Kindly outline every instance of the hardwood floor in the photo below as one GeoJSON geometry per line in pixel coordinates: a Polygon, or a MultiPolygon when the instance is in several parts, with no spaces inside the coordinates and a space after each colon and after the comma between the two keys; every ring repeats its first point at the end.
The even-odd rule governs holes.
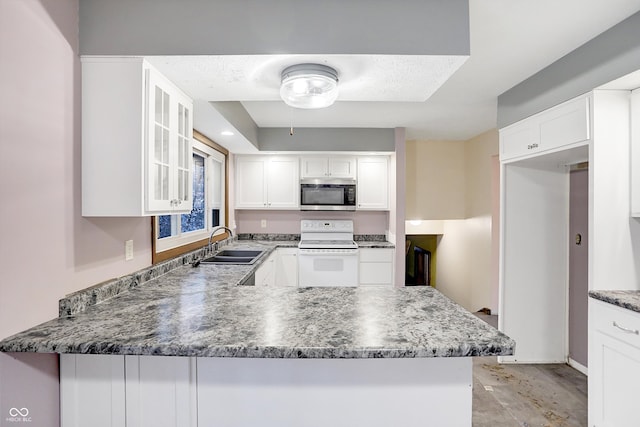
{"type": "MultiPolygon", "coordinates": [[[[519,427],[540,426],[557,427],[581,427],[587,425],[587,377],[578,371],[565,364],[523,365],[498,364],[496,357],[474,358],[473,369],[473,427],[484,427],[510,426],[519,427]]],[[[486,319],[491,323],[495,319],[486,319]]]]}

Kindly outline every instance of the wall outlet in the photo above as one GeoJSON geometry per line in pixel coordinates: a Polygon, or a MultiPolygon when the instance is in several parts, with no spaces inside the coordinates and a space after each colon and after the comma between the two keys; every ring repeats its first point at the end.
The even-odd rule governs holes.
{"type": "Polygon", "coordinates": [[[267,226],[267,221],[266,219],[262,219],[261,222],[261,228],[266,228],[267,226]]]}
{"type": "Polygon", "coordinates": [[[127,240],[125,243],[125,260],[132,260],[133,258],[133,240],[127,240]]]}

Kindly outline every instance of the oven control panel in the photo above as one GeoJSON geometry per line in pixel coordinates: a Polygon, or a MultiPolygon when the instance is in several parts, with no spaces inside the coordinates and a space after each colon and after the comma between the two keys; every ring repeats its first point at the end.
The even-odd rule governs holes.
{"type": "Polygon", "coordinates": [[[301,232],[340,232],[353,233],[353,220],[301,220],[301,232]]]}

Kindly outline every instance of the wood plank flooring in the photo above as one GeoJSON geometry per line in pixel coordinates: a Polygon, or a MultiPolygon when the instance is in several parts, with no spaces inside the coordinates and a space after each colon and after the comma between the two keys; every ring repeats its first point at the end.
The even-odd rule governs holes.
{"type": "MultiPolygon", "coordinates": [[[[522,365],[498,364],[496,357],[474,358],[473,369],[473,427],[480,427],[525,427],[536,426],[559,427],[587,426],[587,377],[578,371],[565,364],[522,365]]],[[[480,316],[493,323],[495,316],[480,316]]]]}

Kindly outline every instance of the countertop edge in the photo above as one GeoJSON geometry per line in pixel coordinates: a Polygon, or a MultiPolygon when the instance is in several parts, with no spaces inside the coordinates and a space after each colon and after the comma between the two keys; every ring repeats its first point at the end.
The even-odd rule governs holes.
{"type": "Polygon", "coordinates": [[[592,298],[621,308],[640,313],[640,291],[632,290],[598,290],[596,291],[592,290],[587,294],[592,298]]]}

